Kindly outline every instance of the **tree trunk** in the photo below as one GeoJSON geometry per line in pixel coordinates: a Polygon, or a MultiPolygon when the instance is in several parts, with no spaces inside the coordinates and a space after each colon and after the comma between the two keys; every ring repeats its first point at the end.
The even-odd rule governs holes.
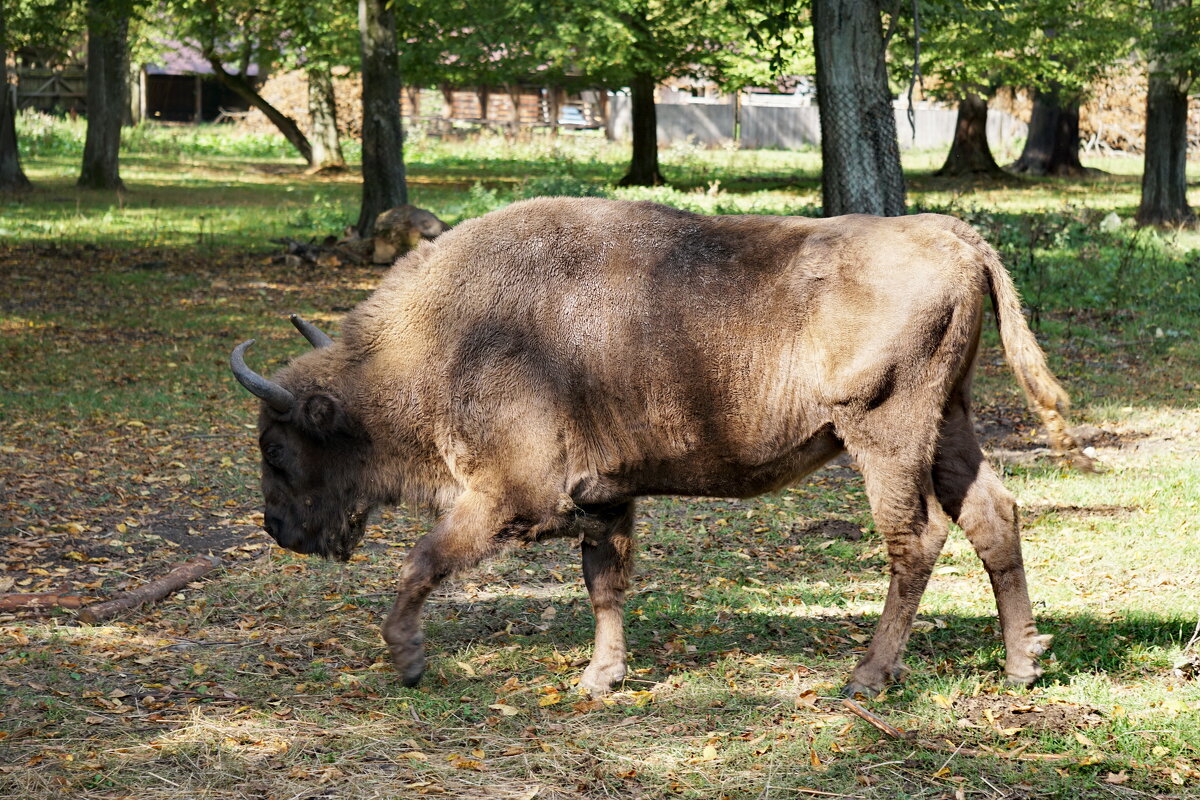
{"type": "Polygon", "coordinates": [[[518,135],[520,131],[520,89],[519,85],[509,83],[505,84],[504,88],[510,104],[510,117],[508,125],[509,135],[515,139],[518,135]]]}
{"type": "Polygon", "coordinates": [[[667,184],[658,166],[656,109],[654,98],[655,81],[653,76],[647,73],[638,73],[631,79],[631,94],[632,154],[629,171],[619,182],[619,186],[657,186],[667,184]]]}
{"type": "Polygon", "coordinates": [[[597,108],[600,122],[604,129],[606,139],[613,140],[613,133],[609,118],[609,100],[607,87],[602,87],[596,90],[597,96],[597,108]]]}
{"type": "Polygon", "coordinates": [[[7,70],[7,44],[4,0],[0,0],[0,191],[12,192],[28,189],[31,185],[20,164],[19,151],[15,123],[16,109],[9,86],[7,70]]]}
{"type": "Polygon", "coordinates": [[[372,233],[376,217],[384,211],[408,202],[403,155],[403,134],[399,103],[401,84],[396,45],[396,32],[393,6],[386,0],[359,0],[359,23],[362,59],[362,164],[363,182],[362,205],[356,228],[364,238],[372,233]]]}
{"type": "MultiPolygon", "coordinates": [[[[1186,194],[1186,173],[1188,100],[1185,76],[1171,73],[1165,64],[1155,58],[1149,66],[1149,88],[1146,107],[1145,156],[1141,201],[1136,217],[1138,225],[1189,226],[1196,224],[1196,216],[1188,204],[1186,194]]],[[[1156,0],[1153,4],[1159,20],[1164,20],[1168,11],[1184,4],[1187,0],[1156,0]]]]}
{"type": "Polygon", "coordinates": [[[815,0],[813,6],[817,93],[821,127],[823,211],[826,217],[857,212],[889,216],[905,214],[905,185],[900,163],[894,109],[886,73],[885,46],[879,6],[872,0],[815,0]]]}
{"type": "Polygon", "coordinates": [[[559,86],[553,86],[548,89],[548,108],[549,124],[552,136],[557,137],[560,131],[559,120],[561,114],[563,91],[559,86]]]}
{"type": "Polygon", "coordinates": [[[990,176],[1002,176],[1004,172],[991,153],[987,137],[987,125],[988,103],[976,93],[966,93],[959,103],[954,137],[951,149],[943,166],[933,174],[940,176],[983,175],[990,176]]]}
{"type": "Polygon", "coordinates": [[[312,148],[311,163],[315,170],[341,170],[345,168],[345,160],[341,148],[337,123],[335,94],[331,74],[327,64],[308,65],[306,70],[308,93],[308,101],[312,135],[311,144],[312,148]]]}
{"type": "Polygon", "coordinates": [[[480,109],[480,113],[479,117],[481,121],[487,121],[489,117],[490,91],[490,87],[477,87],[477,98],[480,109]]]}
{"type": "Polygon", "coordinates": [[[119,4],[103,0],[89,0],[87,14],[88,37],[86,98],[87,110],[87,127],[81,172],[77,183],[80,187],[96,189],[123,189],[123,183],[119,175],[120,130],[127,106],[128,74],[128,17],[119,4]]]}
{"type": "Polygon", "coordinates": [[[1006,168],[1010,171],[1019,174],[1038,176],[1082,176],[1091,172],[1080,163],[1079,108],[1078,98],[1064,103],[1056,86],[1046,91],[1038,90],[1035,94],[1028,136],[1020,157],[1006,168]]]}
{"type": "Polygon", "coordinates": [[[284,114],[272,105],[256,91],[244,75],[229,73],[224,67],[219,57],[211,53],[206,53],[206,58],[219,81],[253,107],[261,111],[295,148],[311,167],[314,163],[313,149],[309,141],[294,120],[284,114]]]}

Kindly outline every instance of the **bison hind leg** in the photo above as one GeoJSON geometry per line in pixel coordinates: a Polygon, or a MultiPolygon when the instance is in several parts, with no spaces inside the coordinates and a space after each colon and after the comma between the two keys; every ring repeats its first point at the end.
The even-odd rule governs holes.
{"type": "Polygon", "coordinates": [[[939,500],[951,517],[962,529],[983,562],[993,588],[1006,650],[1005,671],[1008,684],[1028,687],[1044,673],[1037,660],[1049,649],[1053,637],[1039,633],[1033,618],[1022,557],[1016,503],[982,454],[963,403],[951,408],[945,420],[933,469],[934,484],[939,500]]]}

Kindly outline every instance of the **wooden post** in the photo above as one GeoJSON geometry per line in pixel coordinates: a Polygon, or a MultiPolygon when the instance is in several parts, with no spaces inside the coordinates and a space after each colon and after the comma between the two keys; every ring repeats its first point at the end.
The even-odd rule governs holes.
{"type": "Polygon", "coordinates": [[[203,80],[201,76],[197,74],[194,78],[194,113],[193,122],[199,124],[202,120],[202,116],[203,108],[202,104],[203,94],[203,80]]]}
{"type": "Polygon", "coordinates": [[[144,64],[140,69],[139,74],[139,121],[146,121],[148,113],[148,102],[147,98],[148,82],[147,70],[144,64]]]}

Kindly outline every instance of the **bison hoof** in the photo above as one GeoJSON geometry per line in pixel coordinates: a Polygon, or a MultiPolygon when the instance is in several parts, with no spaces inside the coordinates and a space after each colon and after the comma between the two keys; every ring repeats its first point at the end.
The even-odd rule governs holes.
{"type": "Polygon", "coordinates": [[[422,635],[413,636],[404,646],[393,646],[389,648],[393,665],[400,677],[402,684],[406,687],[414,687],[419,684],[425,669],[425,659],[423,651],[423,639],[422,635]]]}
{"type": "Polygon", "coordinates": [[[610,693],[613,687],[621,683],[626,675],[626,664],[622,661],[615,663],[601,665],[594,662],[587,667],[579,681],[579,687],[592,697],[599,697],[610,693]]]}
{"type": "Polygon", "coordinates": [[[850,680],[842,690],[842,696],[852,699],[859,695],[870,699],[875,697],[890,684],[903,682],[909,673],[909,669],[902,664],[898,663],[879,671],[863,665],[856,668],[850,680]]]}
{"type": "Polygon", "coordinates": [[[409,688],[416,687],[420,682],[425,669],[425,663],[423,654],[403,669],[397,669],[400,673],[402,685],[409,688]]]}
{"type": "Polygon", "coordinates": [[[1053,637],[1049,635],[1033,635],[1023,650],[1006,658],[1006,684],[1018,687],[1028,687],[1044,674],[1044,670],[1038,665],[1038,658],[1049,650],[1053,637]]]}
{"type": "Polygon", "coordinates": [[[842,696],[849,699],[855,699],[861,696],[862,698],[871,699],[878,695],[881,689],[874,689],[852,680],[845,685],[841,691],[842,696]]]}

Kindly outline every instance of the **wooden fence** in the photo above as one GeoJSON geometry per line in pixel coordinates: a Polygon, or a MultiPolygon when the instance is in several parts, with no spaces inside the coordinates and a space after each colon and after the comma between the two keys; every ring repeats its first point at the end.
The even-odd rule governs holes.
{"type": "Polygon", "coordinates": [[[16,100],[18,109],[31,108],[44,111],[84,112],[86,105],[86,71],[80,64],[61,68],[31,68],[19,67],[15,70],[17,78],[16,100]]]}

